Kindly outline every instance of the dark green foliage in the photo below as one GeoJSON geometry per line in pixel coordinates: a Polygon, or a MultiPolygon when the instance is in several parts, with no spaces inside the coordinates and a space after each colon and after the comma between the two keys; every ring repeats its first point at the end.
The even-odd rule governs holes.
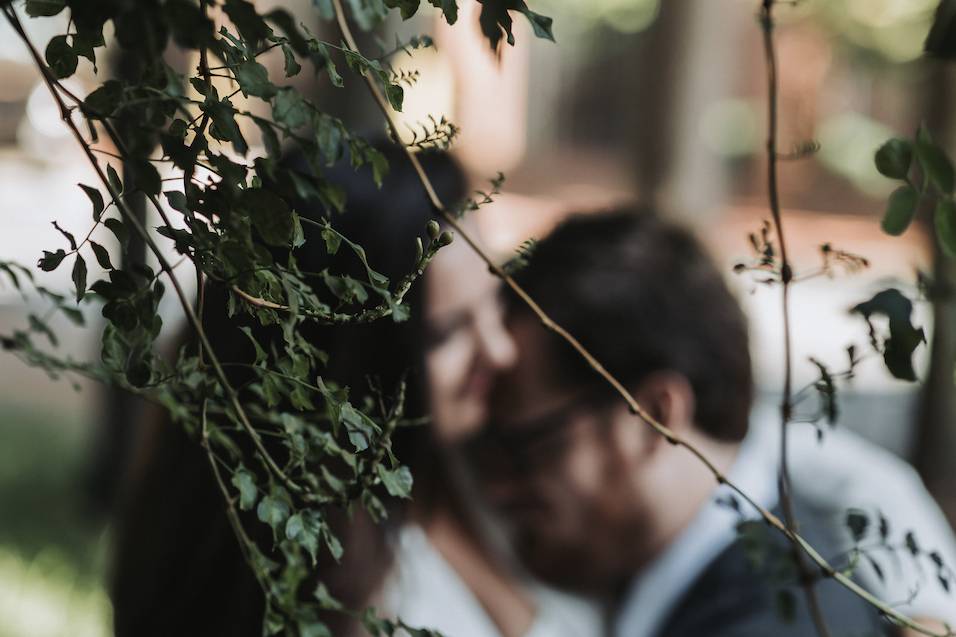
{"type": "MultiPolygon", "coordinates": [[[[111,140],[121,156],[127,184],[113,165],[95,161],[106,176],[101,183],[79,185],[91,207],[90,232],[72,233],[55,224],[67,246],[43,251],[37,268],[49,272],[70,261],[74,294],[67,296],[36,286],[30,270],[0,261],[0,277],[22,292],[38,292],[54,312],[79,325],[84,321],[76,302],[97,304],[106,320],[98,363],[80,364],[48,354],[38,344],[59,342],[46,316],[31,315],[27,328],[2,337],[3,348],[54,376],[83,373],[159,402],[205,448],[230,511],[248,512],[249,518],[233,518],[238,529],[249,523],[268,525],[273,543],[264,546],[237,534],[265,596],[264,634],[325,635],[329,631],[318,619],[321,609],[345,610],[326,588],[305,585],[322,552],[340,560],[344,548],[324,516],[326,506],[362,506],[378,521],[385,516],[387,499],[411,497],[413,475],[392,453],[390,434],[402,423],[404,385],[381,397],[388,410],[322,378],[328,358],[307,336],[309,325],[408,319],[404,296],[451,234],[439,230],[418,241],[415,268],[393,281],[376,270],[374,255],[333,227],[328,217],[346,210],[345,190],[323,178],[323,170],[348,158],[354,168],[368,170],[370,187],[381,184],[390,167],[381,152],[293,88],[278,85],[257,57],[269,49],[281,48],[284,77],[293,78],[308,69],[337,88],[365,73],[381,86],[392,109],[400,110],[415,75],[395,73],[386,58],[369,58],[338,43],[318,39],[281,8],[262,16],[248,0],[226,0],[220,5],[234,28],[216,29],[202,2],[175,0],[130,3],[27,0],[28,16],[54,16],[68,9],[70,29],[39,48],[64,113],[71,108],[86,119],[83,133],[111,140]],[[216,367],[217,352],[204,342],[202,356],[189,347],[172,363],[157,354],[156,342],[164,327],[157,310],[171,278],[180,275],[155,246],[167,241],[226,294],[229,316],[243,327],[255,359],[242,365],[248,381],[236,386],[216,367]],[[56,80],[75,74],[80,56],[94,64],[106,45],[103,33],[109,33],[131,71],[120,79],[106,79],[76,105],[56,80]],[[356,260],[359,272],[303,272],[296,257],[309,237],[309,249],[356,260]],[[167,204],[157,227],[145,228],[129,213],[124,195],[144,192],[150,205],[167,204]],[[213,80],[207,67],[229,77],[236,91],[270,105],[270,118],[247,110],[213,80]],[[162,61],[171,46],[208,61],[182,74],[162,61]],[[148,246],[161,266],[129,265],[128,252],[133,239],[148,246]],[[314,177],[287,168],[282,158],[289,147],[302,154],[314,177]],[[251,149],[242,129],[251,124],[261,131],[264,153],[251,149]],[[103,225],[119,243],[119,260],[103,245],[103,225]],[[157,165],[175,169],[176,178],[164,183],[157,165]],[[319,213],[300,214],[303,201],[319,213]],[[121,121],[126,131],[120,140],[114,129],[121,121]]],[[[482,2],[483,23],[495,22],[493,47],[505,32],[512,43],[510,10],[525,14],[539,37],[551,38],[550,20],[531,11],[524,2],[482,2]]],[[[419,10],[419,0],[346,0],[350,21],[372,29],[395,7],[406,19],[419,10]]],[[[412,145],[422,148],[447,148],[458,131],[454,124],[437,116],[421,126],[412,145]]],[[[362,619],[373,634],[435,635],[367,612],[362,619]]],[[[458,19],[456,0],[428,0],[452,24],[458,19]]],[[[431,46],[431,39],[424,35],[397,44],[395,53],[431,46]]],[[[502,182],[500,175],[480,200],[470,201],[469,210],[489,201],[502,182]]],[[[319,14],[330,19],[332,4],[318,1],[319,14]]],[[[3,5],[4,17],[16,27],[17,18],[3,5]]],[[[195,299],[179,299],[185,310],[195,299]]],[[[198,339],[207,335],[193,324],[198,339]]]]}
{"type": "Polygon", "coordinates": [[[891,195],[889,199],[886,212],[882,222],[882,227],[885,232],[892,235],[901,235],[907,229],[914,218],[919,200],[919,194],[912,186],[904,185],[895,190],[891,195]]]}
{"type": "Polygon", "coordinates": [[[923,329],[915,327],[912,323],[913,303],[898,290],[891,288],[878,293],[869,300],[853,307],[852,312],[860,314],[868,323],[871,343],[875,349],[881,352],[887,368],[895,378],[914,382],[917,378],[912,362],[912,356],[917,346],[926,341],[923,329]],[[870,318],[875,315],[882,315],[889,319],[889,335],[885,337],[879,336],[870,318]]]}

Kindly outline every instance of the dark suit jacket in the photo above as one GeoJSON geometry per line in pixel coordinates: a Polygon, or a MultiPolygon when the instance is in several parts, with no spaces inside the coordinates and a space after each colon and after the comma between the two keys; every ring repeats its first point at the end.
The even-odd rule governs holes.
{"type": "MultiPolygon", "coordinates": [[[[658,633],[659,637],[818,637],[809,613],[803,591],[798,585],[794,572],[780,574],[793,566],[789,545],[783,536],[759,522],[756,535],[763,537],[763,564],[756,566],[752,551],[745,548],[746,542],[740,538],[715,558],[691,586],[670,614],[658,633]],[[781,612],[779,596],[782,590],[790,591],[790,598],[793,602],[791,620],[786,622],[781,612]]],[[[821,607],[832,637],[883,637],[897,634],[896,630],[865,602],[836,582],[827,579],[817,583],[816,588],[821,607]]],[[[843,548],[830,521],[798,505],[797,514],[803,536],[825,556],[834,554],[843,548]]]]}

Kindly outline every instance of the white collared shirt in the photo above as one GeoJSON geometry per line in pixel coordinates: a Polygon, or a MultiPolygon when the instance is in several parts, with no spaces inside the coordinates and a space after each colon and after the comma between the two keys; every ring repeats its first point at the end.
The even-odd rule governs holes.
{"type": "MultiPolygon", "coordinates": [[[[825,511],[839,523],[848,508],[860,508],[873,513],[879,508],[891,524],[891,542],[900,543],[907,531],[913,530],[925,551],[936,550],[950,568],[956,568],[956,536],[913,468],[901,459],[847,429],[828,430],[820,443],[812,427],[794,427],[789,433],[791,481],[794,493],[815,509],[825,511]]],[[[737,513],[715,501],[729,492],[726,486],[715,489],[715,494],[679,537],[632,582],[612,626],[613,637],[650,637],[657,634],[682,597],[711,562],[736,539],[737,513]]],[[[956,626],[956,594],[948,593],[936,582],[933,567],[925,558],[920,565],[905,557],[884,582],[867,563],[855,573],[862,585],[887,601],[910,600],[898,608],[911,616],[941,620],[956,626]],[[919,593],[910,599],[914,587],[919,593]]],[[[776,478],[779,453],[779,426],[774,409],[756,409],[751,428],[728,477],[766,509],[777,504],[776,478]]],[[[744,514],[754,513],[741,503],[744,514]]]]}
{"type": "MultiPolygon", "coordinates": [[[[649,637],[656,634],[684,594],[713,560],[735,541],[739,514],[729,507],[718,503],[719,499],[731,495],[729,488],[722,485],[715,489],[714,494],[688,526],[667,549],[642,571],[631,584],[612,627],[613,637],[649,637]]],[[[772,508],[777,502],[776,477],[777,460],[765,433],[768,429],[754,429],[741,446],[728,478],[763,507],[772,508]]],[[[748,515],[755,513],[745,503],[741,502],[741,510],[748,515]]]]}

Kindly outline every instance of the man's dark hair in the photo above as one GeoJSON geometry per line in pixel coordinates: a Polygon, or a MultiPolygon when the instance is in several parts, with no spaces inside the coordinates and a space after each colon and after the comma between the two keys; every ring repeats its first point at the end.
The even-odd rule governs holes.
{"type": "MultiPolygon", "coordinates": [[[[702,431],[719,440],[740,441],[746,433],[753,392],[746,319],[709,255],[689,231],[644,209],[622,209],[609,212],[571,217],[537,245],[527,267],[515,276],[556,322],[578,338],[595,357],[627,387],[633,388],[651,373],[667,370],[679,373],[689,380],[695,395],[695,422],[702,431]]],[[[579,387],[605,383],[569,346],[555,342],[560,381],[579,387]]],[[[515,299],[511,312],[529,312],[515,299]]]]}

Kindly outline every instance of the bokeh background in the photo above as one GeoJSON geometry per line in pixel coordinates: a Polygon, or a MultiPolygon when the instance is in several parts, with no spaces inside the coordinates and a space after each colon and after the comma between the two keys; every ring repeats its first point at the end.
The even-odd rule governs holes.
{"type": "MultiPolygon", "coordinates": [[[[747,237],[767,218],[765,169],[766,80],[755,0],[529,0],[533,9],[553,17],[557,45],[532,38],[527,25],[518,22],[517,45],[494,56],[480,36],[473,3],[464,0],[459,24],[449,29],[429,8],[408,22],[392,21],[363,43],[373,51],[389,47],[396,35],[431,34],[437,46],[397,60],[397,67],[420,71],[418,82],[407,91],[403,121],[412,126],[431,115],[446,115],[463,130],[453,150],[480,189],[500,170],[508,176],[500,196],[478,214],[485,242],[504,258],[525,238],[541,236],[565,214],[637,199],[695,225],[725,269],[750,315],[763,418],[782,381],[782,339],[777,291],[731,269],[752,255],[747,237]]],[[[781,196],[796,271],[811,274],[821,265],[820,246],[825,242],[871,260],[866,271],[811,278],[795,287],[793,299],[798,386],[815,378],[809,355],[841,369],[847,345],[867,346],[866,326],[847,309],[890,284],[918,297],[917,272],[924,272],[946,287],[954,282],[953,266],[939,257],[928,225],[923,220],[899,239],[883,235],[878,224],[892,183],[876,173],[871,157],[880,144],[892,135],[909,135],[925,120],[945,147],[954,148],[953,68],[921,54],[938,0],[807,0],[779,9],[780,134],[783,150],[813,142],[820,150],[808,159],[781,163],[781,196]]],[[[82,380],[50,377],[5,354],[0,359],[0,637],[110,634],[110,611],[105,589],[109,541],[108,514],[122,488],[141,424],[141,407],[127,397],[82,380]]],[[[85,233],[89,205],[74,184],[94,180],[19,41],[0,23],[0,258],[33,265],[43,249],[59,243],[52,218],[76,233],[85,233]]],[[[956,520],[956,471],[949,459],[956,446],[952,383],[956,343],[956,312],[946,299],[934,305],[918,302],[915,322],[925,328],[930,343],[918,349],[919,384],[893,380],[875,357],[862,364],[852,385],[841,393],[841,423],[913,462],[952,520],[956,520]]],[[[366,133],[382,135],[383,124],[358,81],[339,89],[303,77],[301,89],[366,133]]],[[[0,287],[0,333],[10,331],[46,306],[22,300],[14,289],[0,287]]],[[[122,57],[112,50],[100,59],[98,77],[85,59],[69,86],[82,95],[104,78],[123,74],[122,57]]],[[[78,331],[63,324],[58,350],[82,360],[98,356],[97,329],[78,331]]],[[[311,2],[259,2],[260,11],[282,4],[322,37],[336,39],[331,25],[321,23],[311,2]]],[[[33,38],[41,47],[65,25],[27,20],[33,38]]],[[[69,290],[69,274],[63,269],[40,277],[49,288],[69,290]]],[[[179,69],[195,64],[170,50],[168,62],[179,69]]],[[[172,303],[164,308],[170,334],[178,319],[172,303]]],[[[94,328],[101,321],[95,306],[82,308],[94,328]]],[[[278,74],[282,59],[266,57],[278,74]]]]}

